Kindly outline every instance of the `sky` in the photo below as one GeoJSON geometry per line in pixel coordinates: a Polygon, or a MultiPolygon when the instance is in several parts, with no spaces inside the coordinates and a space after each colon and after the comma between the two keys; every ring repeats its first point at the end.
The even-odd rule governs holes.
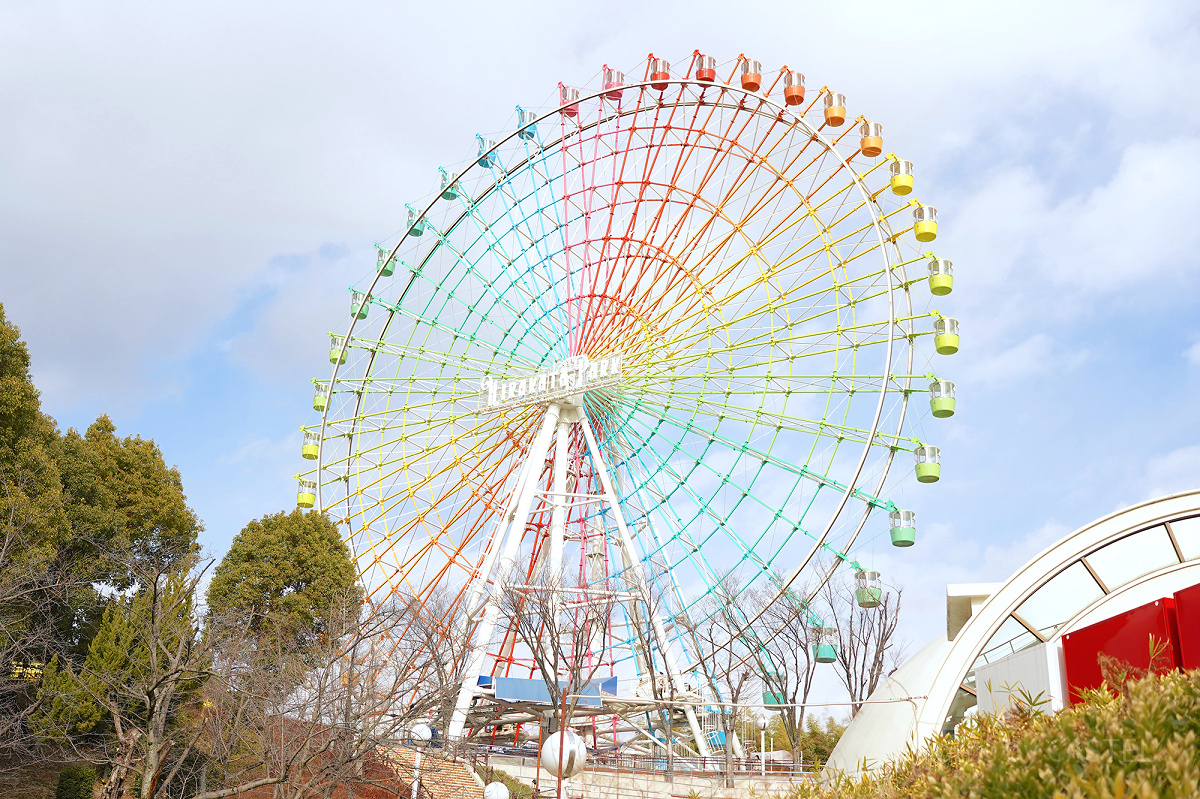
{"type": "Polygon", "coordinates": [[[744,52],[771,70],[784,62],[847,95],[851,111],[884,122],[888,146],[916,164],[921,197],[939,207],[939,254],[955,262],[954,310],[963,330],[962,350],[940,373],[958,385],[958,414],[940,426],[944,478],[934,486],[905,485],[920,508],[918,545],[879,555],[886,581],[906,588],[902,634],[914,650],[944,627],[945,584],[998,580],[1069,531],[1127,504],[1200,485],[1200,151],[1200,8],[1189,2],[669,2],[550,3],[66,2],[11,0],[0,9],[0,301],[28,344],[44,407],[65,431],[109,414],[121,433],[153,438],[181,472],[189,502],[204,521],[203,545],[218,558],[246,521],[294,506],[302,424],[311,419],[311,379],[328,374],[326,333],[346,317],[346,287],[374,268],[374,245],[405,224],[404,205],[433,189],[439,167],[475,155],[475,133],[510,130],[514,104],[548,105],[558,81],[586,86],[605,63],[636,73],[649,52],[680,62],[698,49],[726,63],[744,52]]]}

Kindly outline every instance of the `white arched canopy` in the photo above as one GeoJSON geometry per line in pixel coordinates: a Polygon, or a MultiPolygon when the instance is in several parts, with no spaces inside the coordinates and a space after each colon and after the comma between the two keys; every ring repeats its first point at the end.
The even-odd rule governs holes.
{"type": "Polygon", "coordinates": [[[851,772],[879,764],[935,735],[950,732],[976,703],[975,669],[1041,643],[1057,644],[1064,634],[1200,582],[1200,489],[1141,503],[1100,518],[1063,538],[1026,563],[1004,583],[979,587],[977,597],[961,596],[948,604],[948,631],[921,650],[880,685],[849,726],[829,760],[829,767],[851,772]],[[969,614],[964,623],[954,620],[955,613],[969,614]]]}

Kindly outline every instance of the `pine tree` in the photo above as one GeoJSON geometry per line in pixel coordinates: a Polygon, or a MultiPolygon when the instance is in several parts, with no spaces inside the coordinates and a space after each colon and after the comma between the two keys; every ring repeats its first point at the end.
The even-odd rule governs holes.
{"type": "Polygon", "coordinates": [[[186,763],[196,740],[199,694],[211,665],[194,612],[194,595],[200,572],[188,570],[150,573],[131,566],[138,588],[133,594],[110,600],[81,667],[75,672],[53,660],[44,673],[37,712],[31,717],[31,726],[45,741],[73,741],[77,754],[95,758],[109,769],[104,795],[116,797],[130,784],[134,775],[140,776],[139,796],[148,799],[186,763]]]}
{"type": "Polygon", "coordinates": [[[336,608],[356,611],[363,595],[356,583],[357,568],[335,525],[323,514],[298,510],[289,513],[281,512],[250,522],[235,538],[228,553],[214,571],[207,598],[209,609],[216,617],[233,616],[247,619],[251,630],[259,634],[291,639],[297,646],[304,647],[318,636],[329,633],[326,627],[336,608]]]}
{"type": "Polygon", "coordinates": [[[0,665],[0,738],[13,750],[28,740],[24,733],[24,721],[32,705],[33,683],[28,679],[49,657],[54,638],[53,609],[71,576],[63,574],[56,557],[70,532],[62,501],[61,478],[57,463],[58,438],[54,422],[41,411],[39,395],[30,378],[28,351],[17,328],[7,320],[0,304],[0,665]]]}
{"type": "Polygon", "coordinates": [[[140,563],[151,571],[168,570],[195,552],[197,534],[204,528],[186,502],[179,470],[167,467],[157,444],[134,435],[121,439],[115,435],[116,427],[107,416],[101,416],[82,436],[70,429],[63,439],[60,463],[66,495],[66,505],[76,546],[94,557],[92,579],[124,589],[131,586],[133,577],[128,568],[130,563],[140,563]]]}

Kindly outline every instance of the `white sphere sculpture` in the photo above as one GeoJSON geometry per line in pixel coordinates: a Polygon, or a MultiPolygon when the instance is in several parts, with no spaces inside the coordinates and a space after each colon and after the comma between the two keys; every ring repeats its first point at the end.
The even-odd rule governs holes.
{"type": "Polygon", "coordinates": [[[502,782],[491,782],[486,785],[484,789],[484,799],[509,799],[510,795],[509,789],[502,782]]]}
{"type": "Polygon", "coordinates": [[[427,744],[431,741],[433,733],[432,729],[427,725],[423,723],[418,723],[411,728],[410,733],[410,737],[413,743],[419,746],[423,746],[427,744]]]}
{"type": "Polygon", "coordinates": [[[586,748],[583,739],[571,730],[565,730],[551,735],[544,742],[540,750],[539,763],[542,769],[557,777],[568,778],[580,773],[586,760],[586,748]],[[560,746],[562,750],[560,758],[560,746]]]}

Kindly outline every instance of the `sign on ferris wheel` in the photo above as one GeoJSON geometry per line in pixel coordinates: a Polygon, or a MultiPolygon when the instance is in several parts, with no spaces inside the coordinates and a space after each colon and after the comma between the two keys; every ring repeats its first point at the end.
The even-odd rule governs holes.
{"type": "Polygon", "coordinates": [[[618,355],[593,360],[581,355],[574,356],[551,368],[528,376],[506,379],[483,378],[480,382],[481,408],[487,410],[497,410],[526,405],[560,402],[578,403],[578,399],[584,391],[618,387],[623,379],[622,357],[618,355]]]}

